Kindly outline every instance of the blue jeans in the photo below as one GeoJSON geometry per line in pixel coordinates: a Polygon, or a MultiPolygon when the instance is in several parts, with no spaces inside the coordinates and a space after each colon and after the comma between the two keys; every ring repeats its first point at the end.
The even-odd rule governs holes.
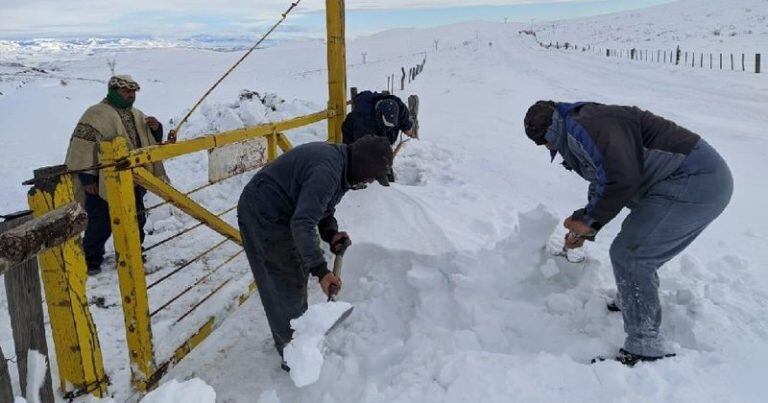
{"type": "Polygon", "coordinates": [[[659,282],[657,269],[684,250],[725,208],[729,202],[733,191],[733,180],[727,164],[717,152],[704,140],[700,140],[674,173],[653,186],[649,190],[632,209],[610,249],[610,255],[618,290],[618,302],[622,310],[626,338],[624,348],[628,352],[649,357],[658,357],[664,355],[663,339],[658,332],[662,317],[658,291],[659,282]]]}

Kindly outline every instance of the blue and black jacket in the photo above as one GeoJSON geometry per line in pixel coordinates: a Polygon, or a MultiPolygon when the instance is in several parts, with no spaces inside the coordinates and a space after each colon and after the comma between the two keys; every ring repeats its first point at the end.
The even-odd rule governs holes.
{"type": "Polygon", "coordinates": [[[590,182],[588,201],[586,207],[575,212],[573,218],[578,219],[597,230],[610,221],[625,207],[629,207],[646,193],[650,187],[672,174],[700,139],[698,135],[663,118],[633,106],[604,105],[596,103],[557,103],[552,124],[545,136],[547,142],[556,146],[557,151],[564,159],[563,165],[590,182]]]}
{"type": "Polygon", "coordinates": [[[343,141],[344,144],[350,144],[358,139],[367,135],[372,135],[387,138],[392,145],[396,142],[400,131],[406,131],[411,129],[412,125],[408,108],[397,96],[368,91],[362,91],[353,100],[353,110],[346,117],[342,125],[343,141]],[[398,124],[392,128],[383,127],[377,123],[376,119],[375,106],[377,102],[384,99],[390,99],[395,100],[398,104],[399,109],[398,118],[398,124]]]}

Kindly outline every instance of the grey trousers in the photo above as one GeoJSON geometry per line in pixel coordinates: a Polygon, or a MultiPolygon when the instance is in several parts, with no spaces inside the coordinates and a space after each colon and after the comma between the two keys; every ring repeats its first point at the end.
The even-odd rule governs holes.
{"type": "Polygon", "coordinates": [[[683,251],[725,208],[729,202],[733,191],[733,180],[727,164],[717,152],[704,140],[700,141],[671,176],[655,185],[633,206],[629,215],[624,221],[620,232],[611,245],[610,255],[618,290],[618,302],[622,310],[625,331],[627,335],[623,348],[629,352],[649,357],[657,357],[665,355],[664,344],[659,332],[662,316],[658,293],[659,281],[657,273],[658,268],[683,251]]]}
{"type": "Polygon", "coordinates": [[[258,292],[272,333],[276,348],[282,357],[283,347],[291,341],[293,332],[290,326],[290,320],[300,317],[307,309],[307,284],[309,273],[304,269],[294,243],[289,226],[273,223],[263,218],[256,207],[258,203],[241,198],[238,207],[238,222],[245,251],[258,288],[258,292]]]}

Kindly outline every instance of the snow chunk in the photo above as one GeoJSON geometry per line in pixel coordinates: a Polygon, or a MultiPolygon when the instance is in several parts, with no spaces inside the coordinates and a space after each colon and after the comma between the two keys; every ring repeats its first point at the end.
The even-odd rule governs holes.
{"type": "Polygon", "coordinates": [[[147,403],[184,403],[188,402],[207,403],[216,403],[216,393],[214,389],[199,378],[195,378],[184,382],[179,382],[175,379],[163,384],[157,389],[151,392],[144,397],[140,402],[147,403]]]}
{"type": "Polygon", "coordinates": [[[301,387],[312,384],[318,380],[323,363],[322,348],[325,334],[345,312],[352,308],[352,305],[346,302],[327,302],[310,306],[306,313],[300,317],[291,321],[291,326],[295,330],[293,340],[284,348],[284,358],[287,364],[291,368],[290,375],[296,386],[301,387]]]}
{"type": "Polygon", "coordinates": [[[34,350],[30,350],[27,355],[27,388],[26,395],[29,403],[41,403],[40,390],[45,380],[47,369],[47,361],[45,356],[34,350]]]}
{"type": "Polygon", "coordinates": [[[549,279],[555,276],[560,273],[560,271],[553,259],[548,259],[544,264],[540,266],[540,270],[542,274],[543,274],[545,278],[549,279]]]}
{"type": "Polygon", "coordinates": [[[568,230],[561,225],[556,225],[556,226],[547,243],[547,249],[550,254],[556,256],[564,256],[570,263],[582,263],[586,258],[586,245],[580,248],[572,249],[565,249],[565,237],[568,232],[568,230]]]}

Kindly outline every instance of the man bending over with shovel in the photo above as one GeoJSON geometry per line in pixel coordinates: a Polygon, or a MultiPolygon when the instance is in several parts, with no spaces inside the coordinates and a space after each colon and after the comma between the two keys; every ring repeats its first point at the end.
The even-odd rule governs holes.
{"type": "Polygon", "coordinates": [[[318,278],[323,292],[329,296],[341,288],[341,279],[328,270],[327,264],[319,243],[321,239],[329,244],[332,252],[339,255],[350,242],[347,234],[339,231],[334,215],[335,207],[347,191],[377,180],[382,186],[389,186],[387,175],[391,169],[393,154],[386,138],[367,136],[349,145],[318,142],[305,144],[292,149],[261,169],[244,188],[238,203],[238,221],[244,248],[257,284],[259,293],[278,352],[282,355],[284,346],[291,341],[293,332],[290,326],[290,320],[297,318],[307,310],[307,283],[310,274],[318,278]]]}

